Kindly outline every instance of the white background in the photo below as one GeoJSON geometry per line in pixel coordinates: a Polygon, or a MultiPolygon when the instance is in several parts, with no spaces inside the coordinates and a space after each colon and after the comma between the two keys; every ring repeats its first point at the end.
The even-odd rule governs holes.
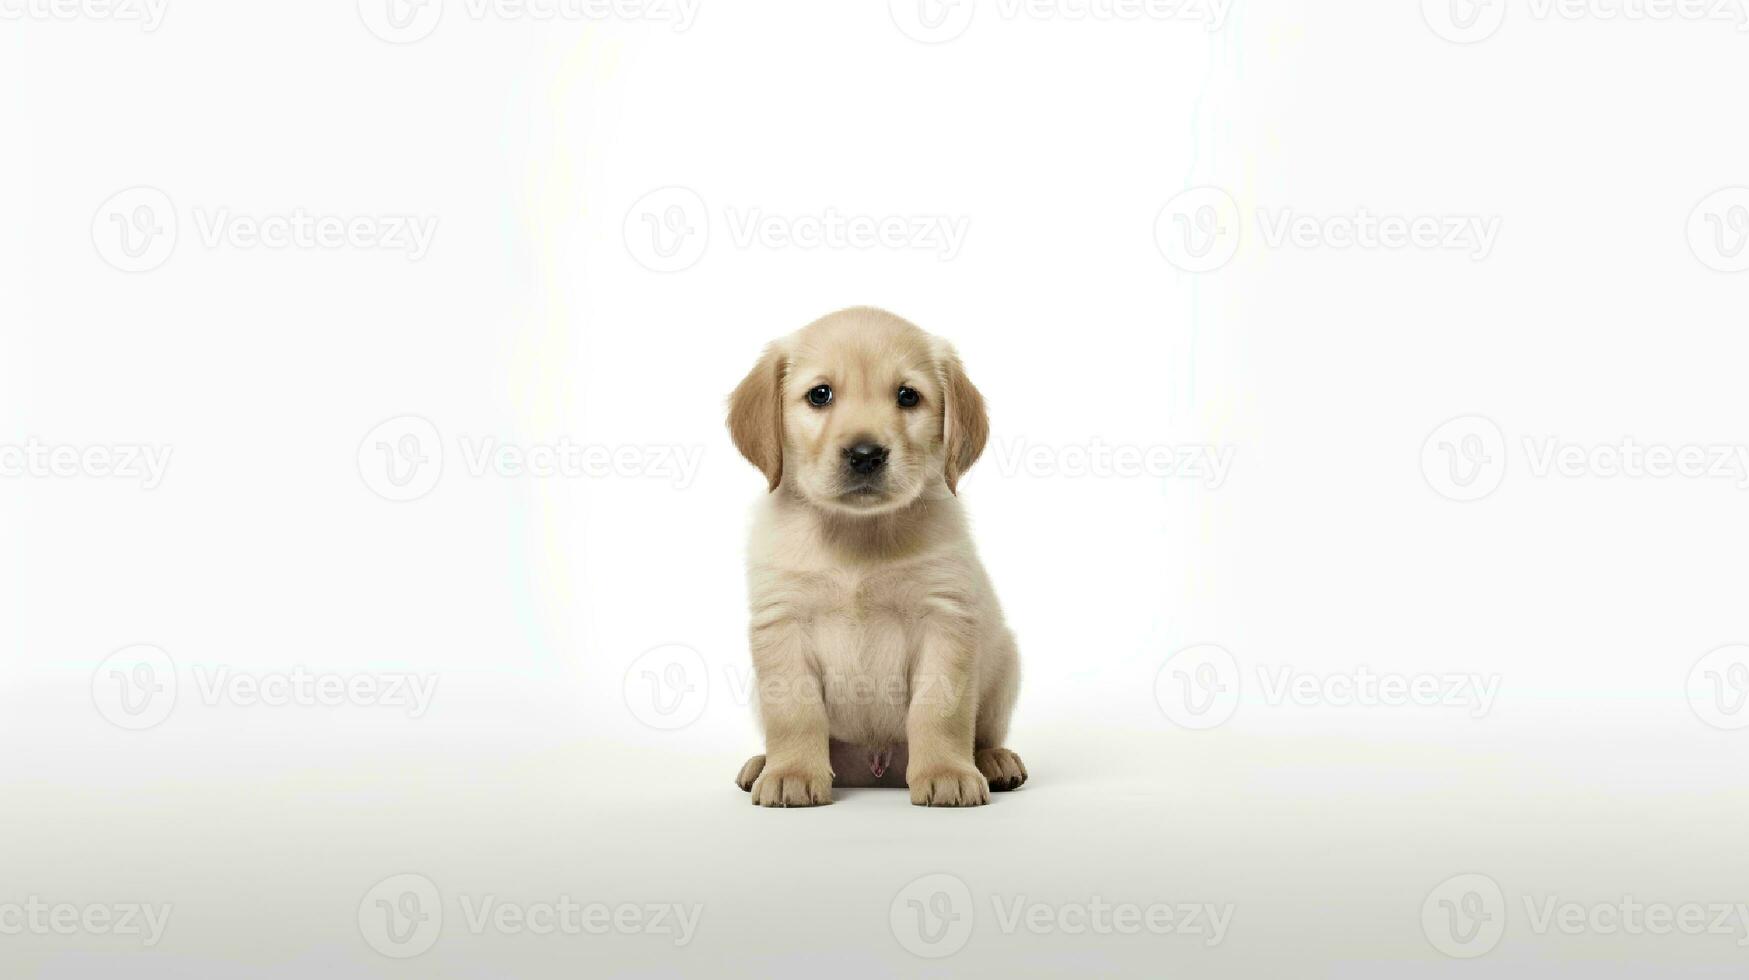
{"type": "Polygon", "coordinates": [[[790,2],[628,7],[574,19],[445,0],[395,31],[377,0],[270,5],[174,0],[148,25],[96,5],[0,0],[0,447],[0,951],[7,975],[428,977],[1118,972],[1196,976],[1737,976],[1749,958],[1749,913],[1732,910],[1723,934],[1632,931],[1599,906],[1748,903],[1745,674],[1745,621],[1745,277],[1749,159],[1749,38],[1738,22],[1535,5],[1238,3],[1217,18],[1144,6],[790,2]],[[893,791],[849,791],[818,811],[759,811],[730,779],[759,743],[747,705],[742,539],[762,479],[734,453],[721,424],[724,399],[767,340],[853,302],[883,305],[954,341],[992,406],[992,447],[961,488],[1018,637],[1026,675],[1011,738],[1033,779],[979,811],[925,811],[893,791]],[[638,928],[545,937],[467,923],[485,896],[509,903],[683,904],[700,914],[688,943],[638,928]],[[352,681],[411,674],[436,680],[427,711],[373,701],[269,706],[202,681],[300,671],[352,681]],[[1490,250],[1342,247],[1342,228],[1272,244],[1283,212],[1324,221],[1369,215],[1498,224],[1490,250]],[[302,216],[436,221],[428,252],[313,241],[266,248],[209,229],[302,216]],[[1071,933],[1094,902],[1227,908],[1225,935],[1071,933]],[[617,473],[470,473],[469,445],[524,447],[570,444],[635,454],[617,473]],[[32,897],[50,905],[173,907],[157,944],[103,930],[17,927],[32,897]],[[966,229],[958,248],[785,243],[827,215],[966,229]],[[1496,683],[1490,703],[1342,704],[1345,684],[1364,674],[1496,683]],[[172,455],[158,485],[81,462],[66,476],[28,464],[29,447],[149,447],[172,455]],[[1228,453],[1226,479],[1079,467],[1100,446],[1228,453]],[[1616,474],[1625,441],[1735,459],[1727,476],[1616,474]],[[400,875],[421,875],[434,931],[385,941],[375,899],[403,897],[400,875]],[[379,446],[423,430],[428,494],[398,503],[379,446]],[[161,650],[152,728],[118,705],[138,644],[161,650]],[[1214,669],[1214,708],[1183,712],[1186,647],[1214,669]],[[1472,902],[1495,928],[1464,945],[1439,901],[1472,902]],[[912,898],[959,916],[937,944],[920,937],[912,898]],[[176,228],[131,259],[115,220],[176,228]],[[1180,214],[1221,266],[1188,272],[1180,214]],[[1538,923],[1549,902],[1583,907],[1577,932],[1538,923]],[[1015,902],[1048,910],[1049,929],[1004,924],[1015,902]],[[1578,446],[1573,466],[1539,468],[1548,446],[1578,446]],[[1273,696],[1281,676],[1309,678],[1310,697],[1273,696]],[[645,459],[696,458],[689,479],[645,459]]]}

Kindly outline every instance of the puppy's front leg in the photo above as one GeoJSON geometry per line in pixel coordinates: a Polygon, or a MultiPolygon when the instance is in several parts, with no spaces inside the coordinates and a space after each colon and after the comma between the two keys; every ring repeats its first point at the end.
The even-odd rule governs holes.
{"type": "Polygon", "coordinates": [[[762,806],[811,806],[831,803],[832,772],[829,759],[829,725],[819,677],[807,656],[807,637],[800,625],[791,620],[780,620],[755,627],[752,636],[752,658],[755,669],[759,711],[766,742],[765,766],[751,788],[752,803],[762,806]]]}
{"type": "Polygon", "coordinates": [[[925,624],[918,658],[911,677],[911,698],[905,723],[909,753],[906,777],[913,804],[931,806],[975,806],[989,803],[989,784],[974,762],[976,695],[973,685],[973,653],[964,631],[937,624],[925,624]]]}

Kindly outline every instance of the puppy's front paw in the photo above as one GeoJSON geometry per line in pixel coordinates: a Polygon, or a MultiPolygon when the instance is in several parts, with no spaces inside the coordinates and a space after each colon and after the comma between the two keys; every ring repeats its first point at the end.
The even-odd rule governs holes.
{"type": "Polygon", "coordinates": [[[963,765],[923,766],[906,774],[913,805],[959,807],[989,804],[989,786],[984,776],[975,767],[963,765]]]}
{"type": "Polygon", "coordinates": [[[1028,779],[1028,773],[1019,756],[1006,748],[979,749],[975,755],[978,768],[986,777],[992,791],[1006,791],[1016,789],[1028,779]]]}
{"type": "Polygon", "coordinates": [[[750,791],[764,767],[766,758],[762,753],[752,757],[744,764],[736,778],[736,784],[742,791],[750,791]]]}
{"type": "Polygon", "coordinates": [[[832,800],[831,792],[832,774],[830,769],[815,771],[796,768],[773,767],[764,763],[763,757],[755,757],[761,762],[763,769],[752,782],[750,791],[754,805],[770,807],[802,807],[830,804],[832,800]]]}

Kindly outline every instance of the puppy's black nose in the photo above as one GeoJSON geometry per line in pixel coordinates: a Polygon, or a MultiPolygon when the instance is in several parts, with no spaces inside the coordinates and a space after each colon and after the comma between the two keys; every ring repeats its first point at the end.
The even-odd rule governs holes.
{"type": "Polygon", "coordinates": [[[852,471],[861,474],[872,474],[883,466],[888,456],[888,449],[872,442],[861,442],[842,450],[852,471]]]}

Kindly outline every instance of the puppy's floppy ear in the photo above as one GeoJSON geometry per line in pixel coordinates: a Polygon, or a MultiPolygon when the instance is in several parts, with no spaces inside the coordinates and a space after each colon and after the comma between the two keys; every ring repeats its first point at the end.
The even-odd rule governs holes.
{"type": "Polygon", "coordinates": [[[768,492],[777,488],[782,477],[782,406],[781,393],[786,356],[777,344],[766,348],[759,360],[730,396],[727,423],[734,443],[744,457],[764,473],[768,481],[768,492]]]}
{"type": "Polygon", "coordinates": [[[981,455],[988,437],[989,423],[983,397],[967,376],[958,355],[949,347],[942,353],[944,402],[943,415],[943,438],[946,449],[945,478],[950,491],[957,493],[958,479],[981,455]]]}

